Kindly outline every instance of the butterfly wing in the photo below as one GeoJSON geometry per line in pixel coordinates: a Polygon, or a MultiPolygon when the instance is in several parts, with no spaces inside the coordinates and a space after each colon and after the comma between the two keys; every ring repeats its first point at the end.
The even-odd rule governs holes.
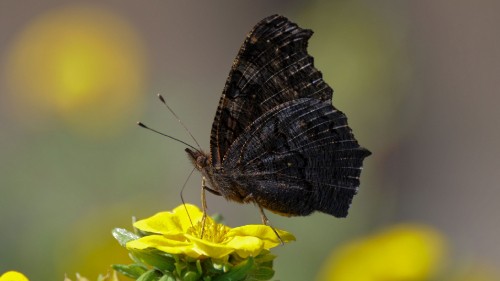
{"type": "Polygon", "coordinates": [[[322,80],[322,74],[313,66],[313,58],[307,54],[308,40],[313,32],[307,29],[302,29],[283,16],[273,15],[259,22],[247,36],[234,62],[223,91],[212,127],[210,145],[211,166],[219,166],[231,144],[245,129],[249,125],[264,113],[278,105],[291,100],[306,97],[315,98],[331,104],[333,90],[322,80]]]}
{"type": "Polygon", "coordinates": [[[264,114],[249,126],[232,145],[227,152],[228,156],[223,163],[223,169],[231,172],[231,181],[238,184],[242,194],[251,194],[256,203],[272,211],[286,215],[306,215],[316,210],[339,217],[345,217],[353,197],[357,192],[363,159],[371,153],[367,150],[360,147],[347,124],[347,117],[330,104],[311,98],[302,98],[281,104],[264,114]]]}

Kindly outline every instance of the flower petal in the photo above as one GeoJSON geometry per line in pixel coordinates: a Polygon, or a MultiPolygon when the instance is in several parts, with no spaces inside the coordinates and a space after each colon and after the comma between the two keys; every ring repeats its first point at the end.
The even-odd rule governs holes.
{"type": "Polygon", "coordinates": [[[173,240],[161,235],[149,235],[133,241],[128,242],[126,245],[127,249],[132,250],[143,250],[151,248],[157,249],[164,252],[172,254],[181,254],[183,253],[191,257],[196,258],[200,256],[197,252],[193,250],[193,246],[191,242],[185,241],[173,240]]]}
{"type": "Polygon", "coordinates": [[[163,234],[169,236],[174,236],[181,235],[191,226],[191,222],[188,217],[190,216],[193,221],[201,220],[202,213],[195,205],[186,204],[184,209],[184,205],[181,205],[174,209],[173,212],[160,212],[148,218],[138,221],[134,223],[134,227],[143,231],[153,233],[159,234],[163,234]],[[187,215],[187,211],[189,214],[189,216],[187,215]]]}
{"type": "MultiPolygon", "coordinates": [[[[251,236],[259,238],[264,241],[264,249],[269,249],[278,246],[281,242],[270,226],[262,225],[244,225],[246,226],[237,227],[230,230],[227,236],[251,236]]],[[[276,231],[279,235],[283,242],[290,242],[296,240],[294,236],[290,233],[282,230],[276,229],[276,231]]]]}
{"type": "Polygon", "coordinates": [[[261,252],[265,245],[264,241],[256,237],[246,236],[236,236],[227,243],[227,247],[234,248],[236,253],[242,258],[246,258],[249,256],[257,256],[261,252]]]}
{"type": "Polygon", "coordinates": [[[185,232],[191,227],[195,224],[202,219],[203,213],[197,206],[190,204],[184,204],[186,205],[181,205],[177,207],[173,210],[173,212],[178,219],[178,220],[182,227],[183,231],[184,232],[185,232]]]}
{"type": "Polygon", "coordinates": [[[235,249],[226,245],[227,244],[216,243],[201,239],[188,234],[184,235],[193,243],[193,250],[197,252],[202,255],[218,259],[220,259],[232,253],[235,249]]]}
{"type": "Polygon", "coordinates": [[[142,231],[159,234],[164,234],[171,235],[178,234],[182,233],[182,228],[178,221],[175,217],[175,215],[170,212],[160,212],[150,217],[139,221],[138,221],[133,224],[134,227],[142,231]]]}

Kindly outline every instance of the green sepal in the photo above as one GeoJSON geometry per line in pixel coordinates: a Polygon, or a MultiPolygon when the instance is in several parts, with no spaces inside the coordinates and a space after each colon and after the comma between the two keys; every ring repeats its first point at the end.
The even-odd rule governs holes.
{"type": "Polygon", "coordinates": [[[247,279],[245,280],[252,281],[258,281],[269,280],[274,276],[275,272],[271,267],[264,266],[260,266],[258,267],[253,269],[249,274],[247,279]]]}
{"type": "Polygon", "coordinates": [[[201,265],[201,261],[199,260],[197,260],[196,263],[196,268],[199,274],[201,275],[203,274],[203,270],[201,265]]]}
{"type": "Polygon", "coordinates": [[[210,279],[205,279],[207,278],[205,277],[213,276],[217,276],[225,272],[222,269],[223,265],[215,262],[215,261],[209,258],[204,260],[203,260],[196,264],[199,273],[205,278],[204,280],[212,280],[210,279]]]}
{"type": "Polygon", "coordinates": [[[175,272],[177,275],[178,276],[182,276],[182,269],[186,267],[186,263],[180,260],[178,256],[176,255],[174,255],[175,261],[176,261],[174,265],[175,267],[175,272]]]}
{"type": "Polygon", "coordinates": [[[233,267],[230,261],[229,260],[230,256],[227,256],[227,257],[220,259],[207,259],[207,261],[211,264],[210,268],[220,273],[221,271],[225,273],[226,272],[227,272],[233,267]]]}
{"type": "Polygon", "coordinates": [[[137,281],[157,281],[162,277],[161,273],[156,270],[152,269],[153,270],[150,270],[141,275],[138,279],[137,277],[137,281]]]}
{"type": "Polygon", "coordinates": [[[139,236],[125,229],[121,228],[116,228],[112,230],[112,234],[114,238],[118,241],[121,246],[125,247],[126,243],[130,241],[135,240],[140,238],[139,236]]]}
{"type": "Polygon", "coordinates": [[[189,271],[185,273],[182,278],[183,281],[195,281],[199,280],[201,276],[198,272],[193,271],[189,271]]]}
{"type": "Polygon", "coordinates": [[[228,263],[224,264],[222,268],[223,272],[228,272],[232,269],[232,265],[228,263]]]}
{"type": "Polygon", "coordinates": [[[254,261],[253,257],[249,257],[248,259],[240,263],[233,267],[230,271],[219,276],[215,278],[214,277],[214,281],[236,281],[245,280],[245,279],[248,274],[252,269],[254,265],[254,261]]]}
{"type": "Polygon", "coordinates": [[[256,264],[253,269],[249,274],[247,280],[252,281],[270,280],[274,276],[275,272],[273,269],[273,262],[276,256],[272,254],[267,250],[263,250],[255,259],[256,264]]]}
{"type": "Polygon", "coordinates": [[[175,270],[175,266],[176,260],[172,257],[170,255],[156,252],[148,251],[131,251],[131,255],[135,258],[133,260],[137,261],[137,260],[144,264],[149,265],[163,272],[171,272],[175,270]]]}
{"type": "Polygon", "coordinates": [[[269,250],[264,250],[256,257],[255,258],[255,262],[260,264],[270,262],[271,260],[271,262],[278,256],[271,254],[269,250]]]}
{"type": "Polygon", "coordinates": [[[135,264],[125,265],[119,264],[115,264],[111,266],[113,269],[122,274],[133,279],[136,279],[147,271],[147,268],[141,265],[135,264]]]}

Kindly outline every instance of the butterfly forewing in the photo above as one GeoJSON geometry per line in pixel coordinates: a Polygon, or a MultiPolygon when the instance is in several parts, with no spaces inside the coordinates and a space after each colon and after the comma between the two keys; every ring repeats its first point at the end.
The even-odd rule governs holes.
{"type": "Polygon", "coordinates": [[[231,144],[245,129],[252,122],[264,113],[276,106],[288,101],[304,97],[316,98],[331,103],[333,90],[323,81],[321,73],[313,66],[313,58],[307,54],[308,40],[313,32],[307,29],[303,29],[282,16],[274,15],[260,21],[247,36],[234,62],[221,97],[212,128],[210,145],[212,165],[216,166],[220,165],[225,154],[231,144]]]}

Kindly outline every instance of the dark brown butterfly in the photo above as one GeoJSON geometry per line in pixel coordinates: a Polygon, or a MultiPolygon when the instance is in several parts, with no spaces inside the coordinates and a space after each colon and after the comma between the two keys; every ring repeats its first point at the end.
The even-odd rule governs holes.
{"type": "Polygon", "coordinates": [[[312,58],[307,52],[308,40],[314,32],[299,27],[283,16],[273,15],[259,22],[247,36],[233,64],[218,106],[212,128],[210,140],[210,154],[186,148],[189,157],[203,176],[203,188],[226,199],[240,203],[253,203],[259,207],[265,220],[262,208],[286,216],[303,216],[318,211],[338,217],[345,217],[353,197],[357,192],[363,159],[370,155],[369,151],[359,146],[348,125],[346,116],[331,104],[333,90],[323,81],[321,72],[314,67],[312,58]]]}

